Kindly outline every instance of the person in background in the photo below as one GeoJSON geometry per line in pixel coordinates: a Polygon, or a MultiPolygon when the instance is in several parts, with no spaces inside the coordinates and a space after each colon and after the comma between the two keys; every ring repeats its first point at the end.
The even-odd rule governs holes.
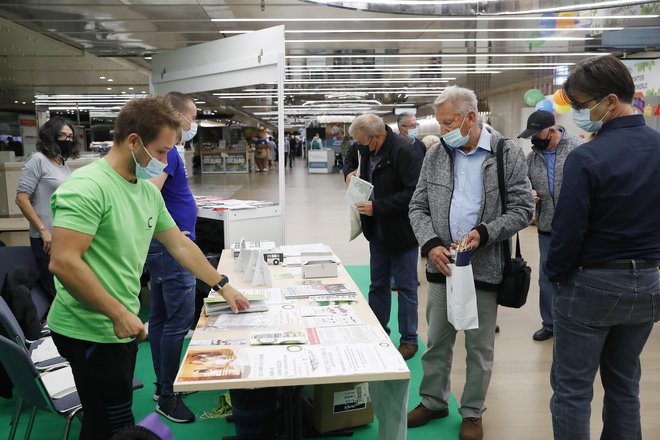
{"type": "Polygon", "coordinates": [[[285,160],[284,164],[285,168],[288,162],[290,168],[292,168],[292,159],[293,161],[292,153],[291,136],[287,135],[284,140],[285,144],[284,145],[285,150],[284,151],[285,160]]]}
{"type": "Polygon", "coordinates": [[[37,144],[37,151],[28,158],[23,167],[19,179],[15,201],[21,211],[30,224],[29,234],[31,247],[39,270],[40,282],[45,292],[54,297],[56,292],[53,277],[49,269],[52,234],[52,219],[50,201],[53,192],[70,176],[71,172],[66,162],[69,158],[79,158],[79,146],[76,140],[74,126],[69,120],[57,116],[50,119],[41,127],[37,144]]]}
{"type": "Polygon", "coordinates": [[[468,89],[451,85],[434,102],[436,120],[440,123],[442,135],[441,145],[430,150],[425,158],[419,180],[410,204],[410,220],[417,239],[427,257],[426,275],[429,285],[427,309],[428,347],[422,357],[423,375],[419,391],[423,401],[408,414],[408,427],[423,426],[432,420],[448,417],[453,349],[457,331],[447,318],[447,298],[446,277],[450,276],[450,246],[458,240],[463,240],[472,252],[471,262],[475,284],[479,328],[464,331],[466,352],[466,380],[461,398],[459,411],[463,419],[459,435],[460,440],[479,440],[483,438],[482,416],[493,367],[495,333],[497,313],[497,289],[502,280],[503,260],[502,242],[529,225],[533,214],[533,201],[524,154],[515,142],[506,140],[500,144],[502,134],[478,122],[477,94],[468,89]],[[504,175],[507,198],[506,213],[503,214],[499,195],[496,153],[498,148],[503,148],[504,175]]]}
{"type": "Polygon", "coordinates": [[[533,339],[537,341],[544,341],[550,339],[553,335],[552,304],[552,296],[553,288],[545,272],[544,266],[546,262],[551,239],[551,225],[556,203],[559,197],[562,181],[564,164],[569,153],[583,142],[579,138],[567,134],[564,127],[556,125],[554,115],[550,112],[540,110],[532,113],[528,118],[526,129],[517,137],[527,139],[531,138],[532,150],[527,157],[528,174],[533,190],[534,201],[536,205],[536,222],[540,255],[539,272],[539,307],[543,326],[533,334],[533,339]]]}
{"type": "Polygon", "coordinates": [[[597,133],[595,137],[577,148],[567,157],[563,172],[563,182],[552,225],[552,237],[545,270],[550,281],[555,283],[553,302],[554,340],[551,382],[553,393],[550,405],[555,440],[590,440],[590,419],[594,377],[599,370],[604,392],[601,439],[641,439],[639,384],[641,373],[640,356],[655,324],[660,318],[660,279],[658,269],[660,252],[660,133],[646,125],[643,115],[635,114],[631,106],[636,87],[627,66],[612,55],[584,59],[573,66],[563,87],[573,109],[572,117],[577,126],[588,132],[597,133]]]}
{"type": "Polygon", "coordinates": [[[398,115],[397,120],[397,124],[400,134],[409,141],[417,153],[420,161],[420,167],[426,153],[426,146],[421,141],[417,139],[419,123],[417,123],[415,115],[408,112],[403,112],[398,115]]]}
{"type": "MultiPolygon", "coordinates": [[[[151,308],[149,318],[149,340],[156,379],[154,399],[157,403],[156,411],[175,423],[185,423],[194,421],[195,417],[182,400],[181,396],[173,392],[173,383],[179,368],[183,341],[192,324],[195,308],[195,276],[172,256],[161,242],[154,238],[151,242],[146,260],[146,264],[151,277],[151,308]]],[[[166,208],[181,232],[194,242],[197,216],[197,207],[188,182],[188,172],[175,144],[166,154],[167,165],[161,174],[149,180],[161,191],[166,208]]],[[[192,140],[197,130],[196,116],[197,108],[192,98],[178,92],[170,92],[165,97],[177,113],[181,128],[181,144],[192,140]]]]}
{"type": "Polygon", "coordinates": [[[426,135],[422,140],[422,142],[425,146],[427,152],[435,145],[439,144],[440,143],[440,139],[438,136],[434,135],[426,135]]]}
{"type": "Polygon", "coordinates": [[[320,137],[318,133],[316,133],[310,143],[310,149],[313,150],[318,150],[323,148],[324,146],[323,142],[320,137]]]}
{"type": "Polygon", "coordinates": [[[53,226],[50,269],[55,274],[57,293],[47,318],[58,352],[69,361],[84,412],[80,436],[82,440],[106,440],[123,427],[135,424],[132,409],[132,383],[138,346],[137,342],[145,339],[145,328],[137,314],[139,309],[140,278],[151,240],[155,236],[175,259],[198,278],[210,285],[224,297],[235,312],[249,307],[248,300],[228,284],[227,277],[218,273],[208,262],[197,246],[181,232],[167,210],[160,192],[148,179],[160,176],[166,166],[167,153],[173,148],[180,125],[179,115],[164,97],[149,97],[128,101],[115,120],[113,146],[107,156],[75,171],[52,196],[53,226]]]}
{"type": "Polygon", "coordinates": [[[364,237],[369,241],[371,281],[369,292],[369,305],[388,335],[392,293],[390,289],[390,280],[393,275],[398,289],[398,321],[400,337],[399,351],[405,360],[412,358],[418,350],[418,324],[417,271],[418,245],[408,219],[408,206],[418,178],[420,163],[417,156],[405,139],[394,133],[376,114],[364,114],[357,117],[350,126],[349,133],[358,145],[350,148],[343,170],[346,184],[356,175],[359,153],[360,161],[360,177],[374,185],[371,200],[355,204],[361,220],[364,237]]]}
{"type": "Polygon", "coordinates": [[[273,138],[274,137],[269,136],[268,138],[269,152],[269,161],[268,159],[269,168],[273,169],[273,163],[278,161],[277,152],[277,145],[273,138]]]}
{"type": "Polygon", "coordinates": [[[270,149],[266,131],[266,130],[262,128],[258,130],[258,139],[256,142],[255,159],[256,165],[256,172],[264,172],[268,171],[269,149],[270,149]]]}

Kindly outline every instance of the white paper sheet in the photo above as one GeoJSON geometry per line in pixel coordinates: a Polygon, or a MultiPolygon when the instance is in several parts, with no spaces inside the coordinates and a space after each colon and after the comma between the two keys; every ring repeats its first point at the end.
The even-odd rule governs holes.
{"type": "Polygon", "coordinates": [[[386,342],[390,341],[389,337],[380,326],[366,325],[354,325],[350,326],[325,327],[319,328],[308,328],[308,337],[310,344],[344,344],[348,341],[377,342],[386,342]]]}

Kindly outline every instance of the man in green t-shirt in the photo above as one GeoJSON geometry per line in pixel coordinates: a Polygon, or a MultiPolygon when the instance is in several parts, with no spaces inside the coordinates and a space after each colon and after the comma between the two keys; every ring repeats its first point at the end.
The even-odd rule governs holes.
{"type": "Polygon", "coordinates": [[[212,286],[225,297],[235,312],[249,307],[247,300],[236,290],[209,264],[199,248],[180,231],[165,207],[161,194],[155,186],[146,179],[160,174],[165,166],[167,152],[175,145],[180,123],[176,112],[164,98],[146,98],[133,100],[126,104],[116,119],[112,150],[106,157],[74,172],[69,180],[60,186],[51,199],[53,226],[50,269],[56,275],[57,294],[47,319],[58,350],[70,363],[84,412],[80,439],[109,439],[114,432],[125,426],[134,424],[132,409],[132,381],[135,365],[138,341],[146,338],[144,326],[138,316],[140,279],[152,236],[157,238],[173,257],[197,277],[212,286]]]}

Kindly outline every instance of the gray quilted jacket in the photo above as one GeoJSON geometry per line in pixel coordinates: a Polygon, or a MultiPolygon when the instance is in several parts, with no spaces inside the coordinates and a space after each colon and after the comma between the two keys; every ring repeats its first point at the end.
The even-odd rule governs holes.
{"type": "Polygon", "coordinates": [[[578,146],[583,143],[583,140],[574,136],[564,135],[562,139],[558,144],[556,150],[554,188],[554,197],[550,194],[546,160],[542,152],[534,147],[527,157],[528,174],[533,189],[537,191],[540,200],[536,205],[536,210],[535,214],[538,231],[549,233],[551,230],[551,225],[555,210],[556,202],[559,198],[562,183],[564,163],[569,153],[578,146]]]}
{"type": "MultiPolygon", "coordinates": [[[[530,183],[527,176],[527,167],[522,149],[513,141],[507,139],[504,145],[504,157],[505,179],[507,191],[507,213],[502,215],[497,173],[496,151],[498,142],[502,137],[500,133],[488,127],[482,127],[491,133],[491,155],[486,158],[482,166],[483,172],[483,193],[481,205],[481,212],[477,227],[482,237],[480,246],[473,255],[471,261],[475,281],[480,287],[493,289],[501,282],[504,263],[501,242],[511,237],[517,232],[529,225],[532,217],[534,206],[530,183]]],[[[449,223],[449,213],[454,183],[454,151],[440,143],[429,150],[425,157],[417,186],[409,206],[409,215],[412,227],[423,253],[439,245],[449,248],[452,241],[449,223]]],[[[433,264],[427,261],[427,279],[431,282],[444,282],[444,277],[433,264]]]]}

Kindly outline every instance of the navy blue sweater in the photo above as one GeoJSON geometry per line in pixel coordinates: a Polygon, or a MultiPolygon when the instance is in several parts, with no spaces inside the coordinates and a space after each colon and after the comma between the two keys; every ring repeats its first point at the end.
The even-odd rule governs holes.
{"type": "Polygon", "coordinates": [[[646,126],[644,118],[641,114],[616,118],[606,123],[598,134],[590,141],[578,147],[570,153],[565,163],[562,189],[552,224],[552,240],[545,268],[550,281],[558,281],[578,266],[595,266],[615,260],[629,259],[660,260],[660,133],[646,126]]]}

